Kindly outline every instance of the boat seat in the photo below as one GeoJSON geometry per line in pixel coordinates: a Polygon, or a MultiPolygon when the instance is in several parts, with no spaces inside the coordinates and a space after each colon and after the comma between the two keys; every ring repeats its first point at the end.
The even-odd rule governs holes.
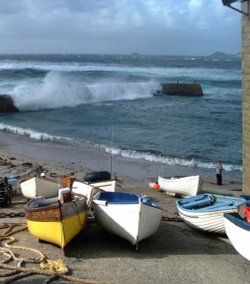
{"type": "Polygon", "coordinates": [[[49,205],[54,203],[58,203],[58,199],[57,197],[53,198],[49,198],[47,199],[42,196],[41,196],[39,197],[38,197],[32,200],[32,203],[31,201],[30,206],[33,208],[37,208],[41,206],[44,206],[49,205]]]}
{"type": "Polygon", "coordinates": [[[213,209],[215,208],[224,207],[230,207],[235,205],[235,203],[233,202],[222,202],[224,203],[220,203],[215,205],[210,208],[214,208],[213,209]]]}
{"type": "Polygon", "coordinates": [[[188,209],[192,209],[208,206],[213,204],[215,202],[209,198],[210,199],[206,199],[192,202],[185,204],[182,205],[183,208],[188,209]]]}

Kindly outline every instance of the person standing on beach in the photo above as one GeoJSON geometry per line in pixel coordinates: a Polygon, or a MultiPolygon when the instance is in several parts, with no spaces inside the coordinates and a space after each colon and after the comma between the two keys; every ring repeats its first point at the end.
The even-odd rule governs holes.
{"type": "Polygon", "coordinates": [[[218,160],[217,162],[216,169],[216,173],[217,185],[222,185],[222,171],[223,169],[221,160],[218,160]]]}

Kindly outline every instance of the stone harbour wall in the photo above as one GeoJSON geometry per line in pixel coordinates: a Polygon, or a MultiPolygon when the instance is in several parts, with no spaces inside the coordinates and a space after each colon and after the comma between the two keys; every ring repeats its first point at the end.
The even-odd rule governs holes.
{"type": "MultiPolygon", "coordinates": [[[[243,143],[242,147],[243,155],[243,193],[250,195],[250,16],[243,15],[242,18],[242,101],[243,115],[242,119],[243,127],[243,138],[242,136],[243,143]]],[[[243,11],[248,12],[248,3],[243,1],[242,6],[243,11]]]]}
{"type": "Polygon", "coordinates": [[[184,96],[203,96],[203,91],[201,85],[196,83],[189,83],[191,84],[185,83],[162,83],[161,85],[162,89],[159,91],[158,91],[156,95],[165,95],[184,96]]]}

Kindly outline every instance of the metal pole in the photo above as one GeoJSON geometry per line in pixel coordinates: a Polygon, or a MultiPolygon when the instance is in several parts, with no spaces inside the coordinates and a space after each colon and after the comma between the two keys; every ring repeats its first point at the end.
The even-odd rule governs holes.
{"type": "Polygon", "coordinates": [[[112,125],[111,132],[111,140],[110,153],[109,166],[109,170],[111,174],[111,178],[112,176],[112,154],[113,146],[114,132],[114,128],[112,125]]]}

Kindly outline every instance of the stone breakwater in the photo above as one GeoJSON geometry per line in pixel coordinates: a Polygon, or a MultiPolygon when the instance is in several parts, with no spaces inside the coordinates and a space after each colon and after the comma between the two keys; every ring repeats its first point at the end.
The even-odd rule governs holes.
{"type": "Polygon", "coordinates": [[[158,90],[155,95],[165,95],[184,96],[196,96],[198,97],[203,96],[203,91],[201,85],[196,83],[191,84],[183,83],[162,83],[161,86],[161,90],[158,90]]]}

